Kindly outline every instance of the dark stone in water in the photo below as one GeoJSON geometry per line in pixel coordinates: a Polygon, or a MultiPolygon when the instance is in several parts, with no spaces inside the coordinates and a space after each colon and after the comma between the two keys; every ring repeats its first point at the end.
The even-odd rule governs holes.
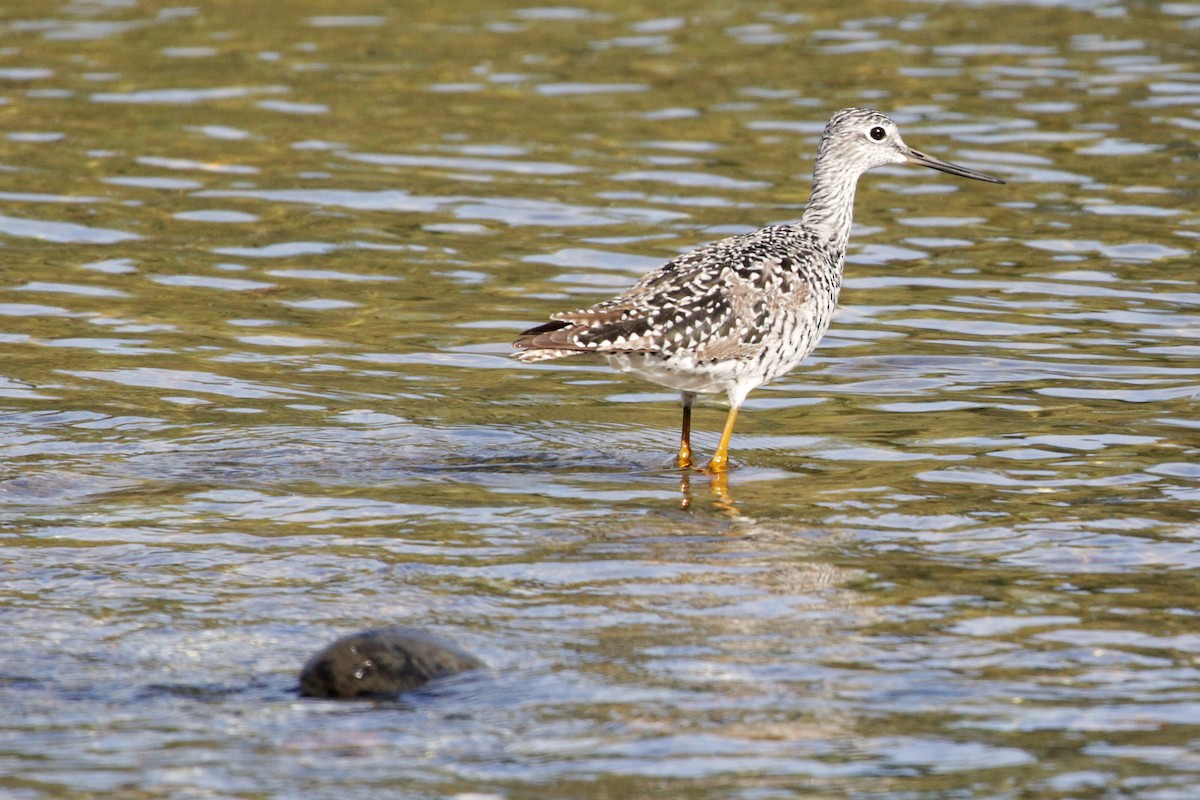
{"type": "Polygon", "coordinates": [[[483,662],[457,648],[452,643],[419,629],[399,627],[390,627],[357,632],[340,638],[312,657],[304,666],[300,675],[300,692],[303,696],[338,699],[373,697],[392,695],[419,687],[430,681],[486,666],[483,662]]]}

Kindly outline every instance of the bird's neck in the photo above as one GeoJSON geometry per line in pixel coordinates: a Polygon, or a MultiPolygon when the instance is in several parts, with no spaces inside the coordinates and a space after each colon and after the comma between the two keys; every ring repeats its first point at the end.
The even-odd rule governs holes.
{"type": "Polygon", "coordinates": [[[858,175],[856,171],[835,167],[823,158],[824,151],[823,147],[815,164],[811,197],[802,218],[802,225],[816,232],[837,252],[843,252],[848,242],[852,222],[853,208],[858,175]]]}

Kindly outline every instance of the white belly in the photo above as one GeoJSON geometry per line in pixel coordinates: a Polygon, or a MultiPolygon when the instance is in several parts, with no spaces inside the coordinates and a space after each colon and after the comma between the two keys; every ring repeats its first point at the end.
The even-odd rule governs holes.
{"type": "Polygon", "coordinates": [[[615,368],[651,382],[681,391],[703,394],[726,394],[733,405],[740,405],[748,393],[763,382],[765,376],[756,369],[756,363],[731,360],[712,363],[697,364],[693,359],[682,357],[668,359],[640,354],[615,354],[607,356],[609,363],[615,368]]]}

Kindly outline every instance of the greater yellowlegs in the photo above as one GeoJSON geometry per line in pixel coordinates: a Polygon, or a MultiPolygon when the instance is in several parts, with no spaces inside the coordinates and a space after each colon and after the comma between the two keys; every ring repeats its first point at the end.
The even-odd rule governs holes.
{"type": "Polygon", "coordinates": [[[622,294],[588,308],[553,314],[550,322],[524,331],[515,344],[521,361],[532,362],[587,353],[602,354],[613,367],[681,392],[683,411],[681,443],[677,459],[680,469],[693,466],[690,439],[691,410],[696,394],[725,393],[731,405],[709,471],[717,474],[727,469],[729,443],[740,406],[751,390],[790,371],[814,348],[830,324],[840,290],[857,180],[865,171],[888,164],[911,163],[971,179],[1004,184],[1004,180],[929,156],[905,145],[893,121],[876,110],[849,108],[836,112],[825,127],[814,166],[810,200],[799,224],[772,226],[705,245],[673,259],[647,275],[622,294]]]}

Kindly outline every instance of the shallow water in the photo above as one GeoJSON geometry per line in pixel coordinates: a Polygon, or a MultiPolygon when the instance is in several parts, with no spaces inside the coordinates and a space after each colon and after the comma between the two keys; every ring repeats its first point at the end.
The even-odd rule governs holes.
{"type": "MultiPolygon", "coordinates": [[[[1200,4],[1119,2],[815,3],[744,8],[682,1],[659,9],[598,0],[585,6],[453,3],[134,4],[10,2],[0,13],[0,255],[0,446],[1,792],[5,797],[500,797],[1193,798],[1200,795],[1200,560],[1195,399],[1199,393],[1200,4]],[[880,169],[861,181],[842,308],[821,348],[794,374],[752,394],[738,425],[727,488],[671,469],[679,415],[674,395],[589,362],[522,365],[508,357],[515,333],[558,309],[603,299],[682,249],[801,214],[816,140],[829,113],[850,104],[890,111],[912,145],[1006,178],[999,187],[909,168],[880,169]],[[420,625],[456,641],[493,667],[391,703],[320,703],[293,694],[299,665],[337,634],[387,624],[420,625]]],[[[716,401],[697,409],[697,449],[711,452],[724,411],[716,401]]]]}

